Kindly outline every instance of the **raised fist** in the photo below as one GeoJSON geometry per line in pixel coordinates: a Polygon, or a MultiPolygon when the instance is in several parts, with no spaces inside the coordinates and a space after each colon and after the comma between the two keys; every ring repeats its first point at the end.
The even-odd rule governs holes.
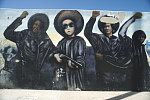
{"type": "Polygon", "coordinates": [[[93,11],[92,14],[92,18],[95,18],[100,15],[100,11],[93,11]]]}
{"type": "Polygon", "coordinates": [[[25,11],[20,15],[20,19],[21,17],[22,19],[25,18],[27,18],[25,17],[29,14],[27,13],[29,12],[25,11]]]}
{"type": "Polygon", "coordinates": [[[142,17],[142,13],[141,12],[137,12],[132,16],[136,19],[141,19],[142,17]]]}

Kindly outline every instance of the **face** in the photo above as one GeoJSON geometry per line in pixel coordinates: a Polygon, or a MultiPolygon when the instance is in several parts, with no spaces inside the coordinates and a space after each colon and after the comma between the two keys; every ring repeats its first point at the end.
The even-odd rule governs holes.
{"type": "Polygon", "coordinates": [[[140,35],[137,39],[140,44],[141,42],[141,44],[145,41],[145,37],[142,35],[140,35]]]}
{"type": "Polygon", "coordinates": [[[36,20],[33,26],[33,32],[34,32],[36,33],[40,31],[40,27],[41,23],[38,19],[37,22],[36,20]]]}
{"type": "Polygon", "coordinates": [[[72,20],[68,19],[66,21],[65,19],[62,23],[64,31],[69,37],[74,37],[74,34],[75,26],[72,20]]]}
{"type": "Polygon", "coordinates": [[[111,24],[107,23],[104,25],[104,30],[107,36],[108,35],[112,35],[112,29],[111,24]]]}

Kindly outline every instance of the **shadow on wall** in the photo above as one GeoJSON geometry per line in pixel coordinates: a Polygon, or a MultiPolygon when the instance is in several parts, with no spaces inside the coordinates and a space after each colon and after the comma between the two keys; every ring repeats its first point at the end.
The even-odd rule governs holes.
{"type": "Polygon", "coordinates": [[[95,90],[96,88],[96,77],[95,64],[95,60],[94,51],[92,47],[88,47],[87,45],[86,50],[86,55],[85,59],[86,63],[85,73],[84,77],[85,75],[85,86],[86,90],[95,90]]]}

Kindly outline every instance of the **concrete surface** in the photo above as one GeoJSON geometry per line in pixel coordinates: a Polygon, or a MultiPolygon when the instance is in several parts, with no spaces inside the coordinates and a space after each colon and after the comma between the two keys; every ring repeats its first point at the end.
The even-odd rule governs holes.
{"type": "Polygon", "coordinates": [[[32,90],[14,89],[0,89],[0,100],[107,100],[105,99],[110,100],[150,100],[150,92],[140,92],[122,91],[67,91],[49,90],[32,90]]]}

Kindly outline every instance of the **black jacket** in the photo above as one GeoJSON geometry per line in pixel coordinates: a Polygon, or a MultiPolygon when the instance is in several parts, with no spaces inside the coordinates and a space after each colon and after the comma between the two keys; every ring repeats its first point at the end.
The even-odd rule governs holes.
{"type": "Polygon", "coordinates": [[[19,59],[21,63],[20,67],[22,67],[22,72],[25,73],[25,78],[34,81],[32,80],[36,78],[34,77],[39,77],[35,75],[39,73],[41,73],[40,72],[45,64],[47,68],[51,66],[43,63],[45,63],[49,62],[52,54],[55,48],[54,44],[52,42],[46,32],[43,32],[41,37],[40,39],[36,39],[34,36],[32,31],[28,29],[26,29],[22,31],[15,31],[16,28],[22,23],[22,19],[21,18],[17,18],[10,26],[8,26],[4,33],[5,38],[11,41],[16,43],[18,50],[17,56],[19,56],[19,59]]]}

